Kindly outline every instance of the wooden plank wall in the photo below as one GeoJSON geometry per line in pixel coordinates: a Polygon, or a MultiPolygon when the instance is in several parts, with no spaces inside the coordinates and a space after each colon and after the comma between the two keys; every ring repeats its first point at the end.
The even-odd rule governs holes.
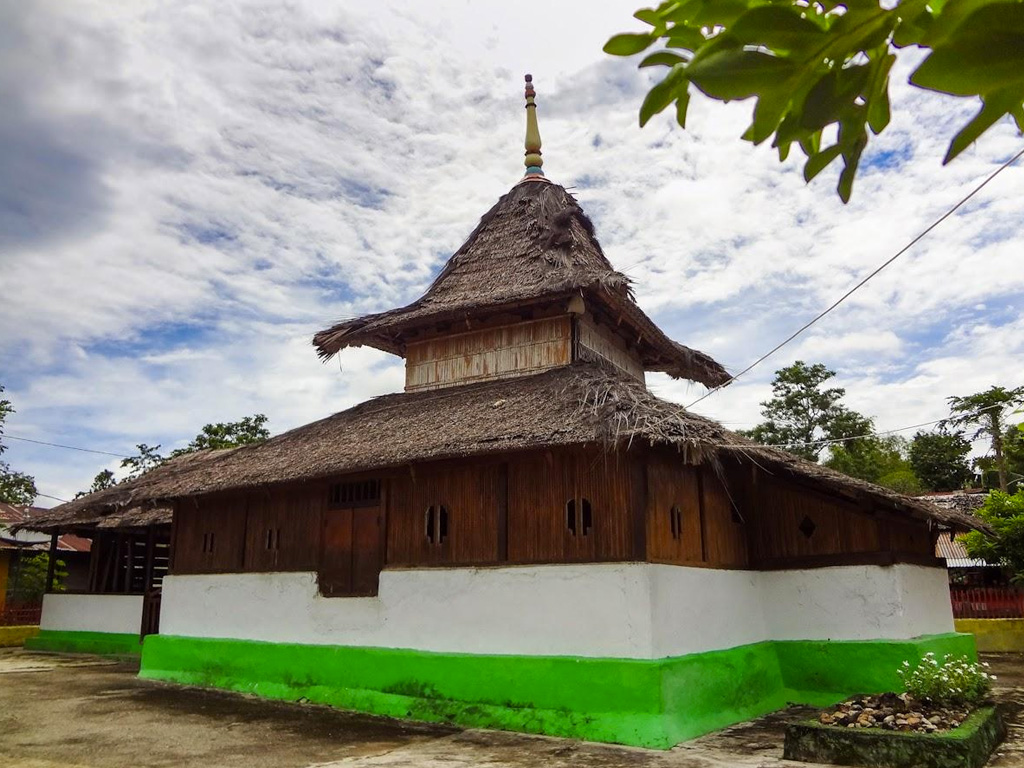
{"type": "Polygon", "coordinates": [[[783,476],[769,474],[752,466],[740,467],[733,465],[728,472],[730,490],[740,502],[740,511],[749,521],[750,559],[760,568],[806,567],[841,563],[898,561],[927,562],[934,558],[934,543],[926,522],[898,516],[865,500],[860,501],[822,490],[783,476]]]}
{"type": "MultiPolygon", "coordinates": [[[[403,567],[647,560],[653,562],[726,568],[808,567],[858,562],[932,562],[933,538],[926,524],[744,465],[727,464],[724,483],[710,466],[686,466],[675,452],[657,451],[611,454],[596,447],[589,449],[537,451],[492,459],[431,463],[381,477],[385,490],[380,514],[384,530],[386,567],[403,567]],[[437,540],[438,527],[428,536],[428,511],[432,506],[435,517],[446,512],[444,540],[437,540]]],[[[246,496],[219,496],[180,504],[175,513],[173,573],[312,570],[319,568],[321,524],[328,497],[327,484],[254,492],[246,496]]]]}
{"type": "Polygon", "coordinates": [[[629,560],[635,557],[635,528],[631,511],[638,509],[632,502],[632,479],[627,459],[599,450],[572,452],[539,452],[519,458],[509,464],[508,494],[508,553],[510,562],[531,563],[629,560]],[[580,508],[586,499],[590,506],[591,530],[583,531],[578,517],[575,534],[569,529],[567,504],[571,499],[580,508]]]}
{"type": "Polygon", "coordinates": [[[610,363],[619,370],[642,381],[646,380],[644,369],[638,353],[629,347],[625,341],[609,327],[602,325],[598,325],[590,315],[583,315],[577,318],[577,328],[576,341],[578,348],[575,353],[575,357],[588,360],[588,355],[599,357],[610,363]]]}
{"type": "Polygon", "coordinates": [[[505,376],[528,374],[567,364],[571,361],[571,324],[569,315],[563,315],[408,343],[406,354],[406,391],[437,388],[454,384],[488,380],[505,376]]]}
{"type": "Polygon", "coordinates": [[[326,501],[326,490],[318,487],[300,488],[292,487],[246,495],[205,497],[193,502],[180,502],[175,511],[174,554],[172,573],[215,573],[219,572],[315,570],[319,560],[319,538],[321,511],[326,501]]]}
{"type": "Polygon", "coordinates": [[[729,568],[742,568],[748,566],[747,523],[737,516],[730,493],[709,466],[698,467],[684,464],[678,456],[653,453],[647,461],[647,524],[646,529],[648,558],[653,562],[729,568]]]}
{"type": "Polygon", "coordinates": [[[401,566],[489,564],[499,562],[499,526],[502,520],[503,494],[506,468],[504,464],[471,464],[467,466],[444,465],[420,469],[393,480],[388,522],[386,560],[388,565],[401,566]],[[446,535],[443,541],[429,539],[427,534],[428,510],[432,506],[436,517],[443,506],[447,514],[446,535]]]}

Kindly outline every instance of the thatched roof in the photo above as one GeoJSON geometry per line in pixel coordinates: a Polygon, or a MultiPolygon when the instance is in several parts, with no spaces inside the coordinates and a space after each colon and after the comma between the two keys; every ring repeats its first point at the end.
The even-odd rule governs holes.
{"type": "Polygon", "coordinates": [[[313,337],[320,356],[327,359],[348,346],[368,345],[403,356],[406,334],[415,329],[546,300],[556,300],[580,294],[604,307],[635,336],[645,368],[716,387],[730,379],[723,367],[705,354],[671,341],[635,303],[627,277],[612,268],[595,236],[593,225],[574,199],[563,187],[542,180],[520,183],[497,202],[446,265],[423,296],[406,307],[339,322],[313,337]]]}
{"type": "Polygon", "coordinates": [[[652,395],[642,383],[600,365],[579,363],[533,375],[442,389],[386,395],[256,444],[223,451],[208,451],[185,455],[135,479],[57,507],[39,525],[67,527],[135,508],[149,509],[176,498],[300,481],[319,480],[365,470],[378,470],[420,462],[557,446],[596,444],[625,448],[639,444],[669,445],[679,450],[681,462],[720,464],[725,457],[756,462],[767,471],[788,475],[827,491],[868,498],[897,512],[960,529],[978,526],[969,516],[851,478],[778,449],[760,446],[712,421],[652,395]]]}

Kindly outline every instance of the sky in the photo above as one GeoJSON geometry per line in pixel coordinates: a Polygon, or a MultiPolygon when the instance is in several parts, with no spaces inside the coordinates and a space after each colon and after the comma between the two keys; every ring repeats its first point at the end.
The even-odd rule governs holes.
{"type": "MultiPolygon", "coordinates": [[[[665,113],[640,130],[636,113],[653,75],[600,50],[611,34],[638,29],[634,2],[340,2],[0,1],[0,379],[17,411],[5,425],[8,435],[128,455],[138,443],[181,448],[206,424],[264,412],[275,434],[403,386],[403,360],[368,348],[349,350],[324,365],[311,347],[312,333],[340,319],[402,305],[417,298],[487,210],[523,173],[522,75],[534,75],[547,176],[576,193],[613,265],[633,279],[638,302],[675,340],[709,353],[735,373],[794,331],[911,239],[1024,144],[1010,123],[1000,124],[949,166],[940,164],[949,140],[978,105],[908,87],[909,59],[893,70],[893,124],[870,144],[849,205],[835,196],[836,168],[805,184],[796,157],[781,163],[770,148],[740,141],[753,105],[693,99],[685,132],[665,113]]],[[[756,425],[774,370],[799,359],[829,365],[848,403],[887,430],[942,418],[947,396],[1024,383],[1024,274],[1018,230],[1024,218],[1024,167],[1013,167],[866,287],[766,363],[693,408],[738,429],[756,425]]],[[[41,493],[66,500],[119,458],[9,440],[4,460],[34,476],[41,493]]],[[[687,405],[706,391],[699,385],[650,374],[647,383],[661,396],[687,405]]]]}

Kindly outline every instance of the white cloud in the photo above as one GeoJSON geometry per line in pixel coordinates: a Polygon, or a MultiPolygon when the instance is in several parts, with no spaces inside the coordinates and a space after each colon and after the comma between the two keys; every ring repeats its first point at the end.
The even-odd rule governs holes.
{"type": "MultiPolygon", "coordinates": [[[[121,452],[140,442],[181,445],[205,423],[263,411],[281,431],[402,385],[401,361],[371,350],[354,350],[324,367],[308,343],[313,332],[341,317],[383,309],[414,299],[483,214],[522,172],[522,72],[535,74],[548,177],[572,187],[593,218],[610,259],[634,278],[640,302],[675,337],[739,370],[809,319],[901,246],[1017,148],[1020,138],[1003,125],[947,168],[939,165],[947,142],[972,105],[906,88],[907,64],[895,73],[893,125],[872,144],[874,157],[895,159],[863,168],[850,206],[838,203],[832,169],[805,186],[796,159],[780,164],[771,149],[741,143],[751,104],[719,105],[695,97],[685,133],[665,114],[640,131],[635,115],[650,75],[599,52],[607,36],[634,26],[635,3],[437,3],[428,6],[253,2],[189,5],[151,0],[135,4],[37,2],[0,9],[0,92],[13,94],[0,121],[0,136],[17,164],[0,162],[0,181],[32,179],[15,206],[0,192],[3,379],[19,411],[8,424],[9,433],[121,452]]],[[[800,339],[735,384],[696,406],[736,428],[755,424],[773,370],[802,355],[835,367],[852,403],[889,428],[944,415],[945,396],[1021,379],[1020,306],[1024,285],[1013,235],[1024,213],[1024,169],[1012,168],[971,203],[800,339]]],[[[36,475],[44,492],[65,496],[84,486],[108,458],[12,443],[6,459],[36,475]]],[[[655,391],[688,404],[704,390],[652,376],[655,391]]]]}

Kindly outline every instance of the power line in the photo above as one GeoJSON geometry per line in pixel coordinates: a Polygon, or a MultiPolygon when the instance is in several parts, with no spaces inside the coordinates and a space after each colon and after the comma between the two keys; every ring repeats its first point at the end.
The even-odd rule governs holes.
{"type": "Polygon", "coordinates": [[[124,459],[130,457],[120,454],[99,450],[44,441],[21,437],[4,433],[2,439],[11,439],[47,446],[79,451],[110,456],[124,459]]]}
{"type": "MultiPolygon", "coordinates": [[[[949,416],[940,419],[887,430],[839,438],[827,438],[815,441],[778,444],[760,444],[764,447],[783,448],[825,446],[861,439],[882,436],[941,423],[949,420],[949,416]]],[[[976,415],[999,408],[1004,408],[1006,404],[996,404],[979,410],[973,413],[976,415]]],[[[736,448],[751,447],[751,445],[738,445],[722,446],[729,448],[736,448]]]]}
{"type": "Polygon", "coordinates": [[[983,181],[945,213],[915,237],[901,249],[866,276],[823,311],[809,321],[792,334],[726,382],[711,389],[686,407],[690,408],[748,372],[792,341],[836,308],[850,296],[907,251],[966,203],[998,175],[1024,155],[1024,148],[989,175],[983,181]]]}
{"type": "Polygon", "coordinates": [[[64,503],[68,503],[68,500],[43,493],[37,492],[36,496],[54,500],[64,503]]]}

